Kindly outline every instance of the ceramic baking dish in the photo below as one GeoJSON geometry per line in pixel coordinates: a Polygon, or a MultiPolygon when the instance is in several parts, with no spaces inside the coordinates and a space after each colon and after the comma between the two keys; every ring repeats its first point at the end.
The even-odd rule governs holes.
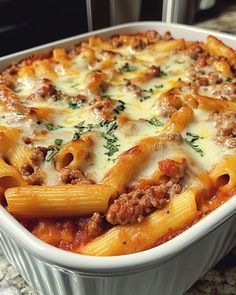
{"type": "MultiPolygon", "coordinates": [[[[164,244],[152,249],[138,253],[113,257],[97,257],[85,256],[64,251],[49,245],[37,239],[12,217],[4,208],[0,207],[0,242],[4,254],[26,280],[40,295],[76,295],[128,295],[132,294],[139,295],[181,295],[198,279],[202,276],[236,244],[236,196],[232,198],[182,234],[164,244]]],[[[0,58],[0,70],[4,69],[13,61],[17,61],[26,56],[42,52],[46,52],[57,46],[71,46],[94,34],[105,36],[117,34],[139,32],[154,29],[162,33],[168,30],[177,38],[182,37],[188,40],[204,40],[208,34],[212,34],[219,38],[232,47],[236,47],[236,37],[183,25],[169,24],[158,22],[140,22],[117,26],[86,34],[66,39],[0,58]]]]}

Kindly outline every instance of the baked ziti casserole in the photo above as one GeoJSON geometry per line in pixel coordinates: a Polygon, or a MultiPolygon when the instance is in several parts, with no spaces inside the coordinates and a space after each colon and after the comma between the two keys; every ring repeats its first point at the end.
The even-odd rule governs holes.
{"type": "Polygon", "coordinates": [[[190,41],[183,39],[174,39],[169,32],[161,35],[154,30],[132,35],[117,35],[107,39],[94,36],[70,49],[56,48],[49,53],[30,57],[12,65],[0,74],[0,180],[1,204],[38,238],[61,249],[87,255],[108,256],[139,252],[159,245],[179,234],[219,206],[236,193],[236,55],[235,51],[213,36],[208,36],[206,42],[190,41]]]}

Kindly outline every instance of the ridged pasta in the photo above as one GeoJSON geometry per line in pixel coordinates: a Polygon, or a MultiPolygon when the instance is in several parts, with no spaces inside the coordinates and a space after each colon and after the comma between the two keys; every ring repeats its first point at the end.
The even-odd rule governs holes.
{"type": "Polygon", "coordinates": [[[236,161],[236,95],[236,51],[213,36],[208,36],[206,42],[188,41],[183,38],[176,39],[168,32],[161,35],[153,30],[141,33],[115,35],[108,39],[97,36],[92,36],[72,48],[53,48],[51,52],[27,58],[3,71],[0,76],[0,195],[1,203],[39,238],[58,247],[86,255],[106,256],[127,254],[146,250],[156,245],[157,241],[164,240],[179,233],[198,219],[216,208],[234,194],[236,185],[235,165],[236,161]]]}

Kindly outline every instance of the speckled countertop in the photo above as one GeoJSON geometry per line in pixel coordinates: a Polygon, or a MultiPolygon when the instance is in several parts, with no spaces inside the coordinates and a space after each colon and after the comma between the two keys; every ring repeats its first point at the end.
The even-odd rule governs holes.
{"type": "MultiPolygon", "coordinates": [[[[183,295],[236,295],[236,247],[232,251],[201,279],[192,286],[192,288],[183,295]]],[[[35,291],[33,291],[18,273],[10,264],[0,252],[0,295],[37,295],[35,291]]],[[[233,34],[236,34],[236,5],[232,5],[225,9],[216,17],[196,24],[196,25],[201,27],[233,34]]]]}

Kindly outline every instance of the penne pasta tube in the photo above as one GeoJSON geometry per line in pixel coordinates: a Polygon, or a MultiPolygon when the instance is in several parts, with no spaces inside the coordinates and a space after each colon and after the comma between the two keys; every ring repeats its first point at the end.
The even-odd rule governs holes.
{"type": "Polygon", "coordinates": [[[23,66],[25,67],[20,67],[18,71],[19,78],[20,77],[31,77],[31,78],[35,76],[35,70],[32,64],[28,65],[23,66]]]}
{"type": "Polygon", "coordinates": [[[168,92],[161,95],[160,100],[156,102],[158,103],[163,103],[163,104],[167,103],[172,106],[176,108],[178,108],[184,105],[185,105],[190,108],[197,108],[205,110],[220,111],[235,111],[236,109],[236,103],[231,101],[221,100],[216,98],[205,96],[195,94],[189,95],[191,94],[183,94],[179,93],[177,89],[173,89],[168,92]]]}
{"type": "Polygon", "coordinates": [[[5,188],[17,186],[21,186],[25,184],[25,182],[23,178],[19,172],[10,165],[8,164],[0,157],[0,186],[5,188]]]}
{"type": "Polygon", "coordinates": [[[206,46],[210,54],[219,56],[224,57],[228,59],[233,58],[235,58],[235,55],[234,50],[215,37],[211,35],[207,38],[206,46]]]}
{"type": "Polygon", "coordinates": [[[39,77],[45,78],[46,77],[51,80],[56,78],[57,77],[57,73],[54,70],[52,65],[53,65],[51,60],[47,59],[43,59],[41,60],[37,60],[33,62],[33,67],[36,75],[39,77]]]}
{"type": "Polygon", "coordinates": [[[22,166],[26,165],[31,163],[31,159],[30,157],[32,156],[33,152],[29,147],[23,144],[12,144],[9,148],[9,149],[7,153],[7,157],[9,161],[13,166],[19,170],[21,170],[22,166]]]}
{"type": "Polygon", "coordinates": [[[76,252],[87,255],[103,256],[122,255],[142,251],[154,246],[156,241],[170,231],[176,230],[180,229],[194,221],[198,213],[195,200],[195,189],[190,189],[173,199],[166,208],[153,212],[140,223],[128,225],[121,225],[114,227],[85,246],[81,249],[76,252]]]}
{"type": "Polygon", "coordinates": [[[23,144],[15,143],[18,139],[20,134],[19,130],[12,128],[8,128],[0,127],[0,151],[3,155],[4,159],[20,171],[22,166],[31,162],[30,156],[34,153],[33,152],[29,147],[22,143],[23,144]]]}
{"type": "Polygon", "coordinates": [[[22,176],[21,175],[15,168],[8,164],[0,157],[0,202],[1,204],[4,198],[4,194],[3,194],[6,189],[10,187],[13,187],[25,185],[25,182],[22,176]]]}
{"type": "Polygon", "coordinates": [[[220,72],[222,78],[226,78],[228,77],[233,78],[233,74],[231,70],[230,66],[226,61],[222,61],[222,60],[220,61],[215,61],[213,65],[213,69],[217,72],[220,72]]]}
{"type": "Polygon", "coordinates": [[[193,118],[193,111],[190,107],[186,106],[184,106],[179,109],[179,110],[175,112],[172,116],[166,123],[162,131],[165,132],[171,132],[169,133],[179,132],[183,131],[187,126],[188,124],[192,122],[193,118]]]}
{"type": "Polygon", "coordinates": [[[63,48],[54,48],[52,53],[53,55],[53,60],[56,62],[63,63],[61,64],[66,63],[70,60],[69,59],[67,55],[66,50],[63,48]]]}
{"type": "Polygon", "coordinates": [[[91,48],[90,48],[87,46],[83,46],[81,49],[81,53],[83,57],[88,63],[92,63],[96,61],[96,57],[95,50],[91,48]]]}
{"type": "Polygon", "coordinates": [[[236,103],[234,102],[223,100],[218,99],[210,97],[197,95],[192,95],[192,96],[198,103],[198,108],[205,110],[220,111],[236,111],[236,103]]]}
{"type": "Polygon", "coordinates": [[[79,184],[77,185],[47,186],[38,186],[16,187],[6,190],[5,195],[8,205],[8,209],[12,214],[27,217],[47,217],[70,216],[77,216],[91,214],[95,212],[103,213],[107,211],[109,199],[115,195],[116,195],[116,190],[108,185],[98,184],[79,184]]]}
{"type": "Polygon", "coordinates": [[[130,180],[134,177],[137,171],[144,162],[148,159],[150,155],[153,151],[158,149],[158,144],[161,140],[157,137],[149,137],[141,141],[135,146],[121,154],[117,163],[117,164],[112,167],[105,176],[102,183],[113,187],[120,193],[124,192],[125,187],[130,180]]]}
{"type": "Polygon", "coordinates": [[[55,166],[57,170],[61,170],[65,167],[69,167],[72,169],[79,169],[82,165],[90,153],[90,149],[93,144],[93,140],[89,137],[85,137],[84,139],[73,140],[64,146],[55,157],[55,166]]]}
{"type": "Polygon", "coordinates": [[[90,38],[89,36],[88,42],[88,46],[91,47],[99,47],[106,50],[112,50],[112,46],[109,41],[106,40],[98,36],[91,36],[90,38]]]}
{"type": "Polygon", "coordinates": [[[86,89],[91,93],[97,95],[99,95],[100,91],[100,88],[106,77],[107,76],[103,73],[98,71],[96,71],[88,73],[86,80],[86,89]]]}
{"type": "Polygon", "coordinates": [[[26,164],[31,163],[31,159],[30,158],[33,153],[33,152],[29,147],[22,143],[22,144],[17,143],[18,139],[19,139],[20,133],[18,129],[11,128],[7,128],[0,126],[0,151],[3,155],[4,159],[12,165],[19,170],[20,170],[22,166],[26,164]]]}
{"type": "Polygon", "coordinates": [[[210,173],[210,176],[212,180],[215,187],[220,187],[224,190],[228,191],[236,187],[236,173],[235,169],[236,165],[236,155],[228,155],[230,156],[225,156],[212,170],[210,173]]]}
{"type": "Polygon", "coordinates": [[[162,52],[169,53],[176,50],[185,48],[185,40],[183,39],[172,39],[174,40],[162,41],[162,40],[158,42],[157,43],[150,46],[151,49],[154,50],[159,53],[162,52]]]}

